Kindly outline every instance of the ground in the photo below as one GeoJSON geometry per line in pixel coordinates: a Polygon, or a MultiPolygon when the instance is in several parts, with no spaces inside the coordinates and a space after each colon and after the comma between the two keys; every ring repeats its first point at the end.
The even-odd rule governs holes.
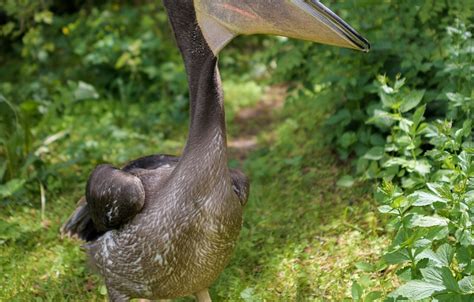
{"type": "MultiPolygon", "coordinates": [[[[214,301],[341,301],[350,297],[353,280],[362,283],[367,289],[388,292],[392,286],[388,281],[391,270],[382,269],[377,272],[367,272],[367,263],[376,263],[383,249],[388,243],[383,223],[377,215],[376,208],[366,184],[359,184],[351,188],[341,188],[335,185],[341,176],[348,172],[345,163],[339,162],[331,151],[321,143],[312,146],[311,161],[295,168],[290,159],[282,166],[276,161],[286,161],[279,153],[272,157],[272,153],[279,138],[282,120],[280,109],[284,106],[285,86],[274,86],[266,89],[260,102],[238,110],[228,124],[229,130],[230,164],[241,168],[251,179],[251,190],[250,199],[245,209],[243,231],[232,261],[210,290],[214,301]],[[277,170],[276,166],[288,168],[277,170]]],[[[0,301],[106,301],[106,291],[102,281],[86,268],[86,261],[78,241],[59,236],[59,228],[74,207],[74,202],[81,196],[83,188],[82,184],[75,190],[65,192],[57,199],[48,201],[45,217],[41,217],[39,197],[29,204],[3,207],[1,212],[0,239],[0,301]]],[[[316,138],[325,134],[317,132],[316,138]]]]}

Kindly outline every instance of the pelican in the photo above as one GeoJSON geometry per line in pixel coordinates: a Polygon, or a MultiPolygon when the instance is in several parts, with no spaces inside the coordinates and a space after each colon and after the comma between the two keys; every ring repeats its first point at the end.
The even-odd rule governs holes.
{"type": "Polygon", "coordinates": [[[77,208],[62,228],[64,234],[77,236],[87,241],[85,247],[92,264],[104,278],[110,301],[128,301],[133,298],[158,299],[171,299],[194,294],[199,302],[210,301],[208,289],[228,263],[238,239],[242,223],[242,212],[248,198],[249,186],[247,178],[242,172],[228,168],[224,106],[218,64],[218,53],[237,35],[265,34],[278,35],[365,51],[369,51],[369,43],[338,16],[316,0],[163,0],[180,51],[184,60],[190,92],[190,122],[188,138],[181,157],[166,155],[153,155],[135,160],[120,169],[109,165],[99,165],[91,174],[86,186],[86,191],[77,208]]]}

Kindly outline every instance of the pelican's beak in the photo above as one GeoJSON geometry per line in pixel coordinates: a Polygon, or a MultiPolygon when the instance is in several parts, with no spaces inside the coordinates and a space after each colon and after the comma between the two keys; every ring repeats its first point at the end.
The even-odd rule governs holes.
{"type": "Polygon", "coordinates": [[[205,38],[215,55],[234,37],[241,34],[245,35],[256,34],[271,34],[343,47],[355,49],[367,52],[370,48],[370,43],[344,21],[317,0],[194,0],[198,22],[205,38]]]}

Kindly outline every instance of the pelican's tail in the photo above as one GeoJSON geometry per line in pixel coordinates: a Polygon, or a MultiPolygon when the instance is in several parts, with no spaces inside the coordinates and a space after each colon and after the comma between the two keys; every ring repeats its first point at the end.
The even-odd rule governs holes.
{"type": "Polygon", "coordinates": [[[84,196],[78,203],[77,207],[73,213],[64,224],[61,228],[61,234],[64,236],[73,237],[77,237],[83,240],[88,241],[92,241],[99,237],[102,233],[98,232],[94,225],[88,209],[87,204],[84,196]]]}

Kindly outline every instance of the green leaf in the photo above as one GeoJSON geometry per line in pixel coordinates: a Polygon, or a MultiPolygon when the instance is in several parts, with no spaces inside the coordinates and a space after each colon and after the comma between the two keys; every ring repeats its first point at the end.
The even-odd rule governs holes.
{"type": "Polygon", "coordinates": [[[393,157],[386,161],[383,165],[383,167],[400,166],[405,166],[409,163],[408,162],[406,159],[397,157],[393,157]]]}
{"type": "Polygon", "coordinates": [[[396,271],[396,273],[401,281],[406,282],[413,280],[413,273],[411,267],[407,266],[405,266],[405,267],[396,271]]]}
{"type": "Polygon", "coordinates": [[[357,268],[365,272],[373,272],[375,269],[373,265],[369,263],[363,262],[357,262],[355,265],[357,268]]]}
{"type": "Polygon", "coordinates": [[[449,234],[449,230],[448,226],[438,226],[436,227],[430,228],[426,234],[424,236],[429,239],[432,240],[442,240],[447,239],[447,238],[449,234]]]}
{"type": "Polygon", "coordinates": [[[34,18],[35,22],[39,23],[52,24],[53,20],[53,13],[45,10],[46,11],[37,12],[34,16],[34,18]]]}
{"type": "Polygon", "coordinates": [[[448,267],[443,267],[442,270],[443,283],[446,287],[449,290],[455,292],[460,292],[460,289],[458,283],[453,276],[452,272],[451,271],[448,267]]]}
{"type": "Polygon", "coordinates": [[[374,291],[367,294],[364,300],[364,302],[372,302],[377,300],[381,298],[382,296],[382,292],[378,291],[374,291]]]}
{"type": "Polygon", "coordinates": [[[406,206],[407,204],[407,198],[404,196],[399,196],[395,198],[394,198],[390,205],[391,205],[391,207],[395,209],[399,209],[406,206]]]}
{"type": "Polygon", "coordinates": [[[434,284],[442,285],[443,283],[443,272],[441,267],[429,267],[425,268],[422,268],[420,271],[423,277],[424,281],[434,284]]]}
{"type": "Polygon", "coordinates": [[[411,144],[412,146],[412,138],[408,135],[398,135],[400,136],[396,136],[395,139],[396,143],[400,145],[401,148],[398,149],[398,151],[400,151],[404,148],[408,148],[411,144]]]}
{"type": "Polygon", "coordinates": [[[128,52],[124,52],[117,60],[115,64],[115,68],[117,69],[121,69],[123,67],[129,62],[132,57],[132,55],[128,52]]]}
{"type": "Polygon", "coordinates": [[[421,160],[417,160],[415,163],[414,167],[413,169],[421,175],[423,176],[431,172],[431,165],[427,162],[429,161],[421,160]]]}
{"type": "Polygon", "coordinates": [[[450,93],[446,93],[447,98],[452,102],[455,107],[457,107],[461,106],[465,103],[469,102],[470,100],[470,98],[463,95],[459,93],[455,93],[449,92],[450,93]]]}
{"type": "Polygon", "coordinates": [[[463,150],[459,156],[458,155],[459,163],[460,165],[463,171],[463,172],[468,173],[468,172],[470,169],[472,163],[471,156],[464,151],[463,150]]]}
{"type": "Polygon", "coordinates": [[[397,91],[404,86],[406,79],[407,78],[399,78],[401,79],[396,79],[395,83],[394,84],[394,90],[397,91]]]}
{"type": "Polygon", "coordinates": [[[445,286],[437,284],[432,284],[424,281],[416,280],[412,280],[403,285],[389,295],[389,297],[395,297],[402,296],[409,299],[415,300],[419,300],[431,297],[434,293],[439,292],[446,290],[445,286]]]}
{"type": "Polygon", "coordinates": [[[391,87],[385,84],[381,86],[381,89],[384,93],[389,94],[394,94],[395,92],[395,90],[391,87]]]}
{"type": "Polygon", "coordinates": [[[437,216],[427,216],[415,214],[411,218],[409,223],[410,223],[409,227],[413,228],[414,227],[424,227],[443,226],[447,226],[448,222],[446,218],[437,216]]]}
{"type": "Polygon", "coordinates": [[[444,265],[448,267],[449,267],[453,259],[455,251],[454,248],[447,243],[446,243],[442,245],[437,249],[436,253],[439,257],[444,265]]]}
{"type": "Polygon", "coordinates": [[[455,236],[457,240],[458,240],[461,245],[466,246],[474,245],[474,240],[473,235],[470,230],[462,229],[458,229],[457,231],[456,229],[455,236]]]}
{"type": "Polygon", "coordinates": [[[412,205],[415,206],[423,206],[430,205],[436,202],[445,203],[447,203],[447,200],[443,198],[433,194],[427,192],[421,191],[416,191],[407,197],[409,198],[409,199],[414,201],[412,205]]]}
{"type": "Polygon", "coordinates": [[[415,134],[418,127],[423,118],[426,108],[426,104],[422,106],[418,107],[412,117],[412,121],[413,123],[410,130],[410,134],[414,135],[415,134]]]}
{"type": "Polygon", "coordinates": [[[450,266],[452,261],[454,257],[455,249],[448,244],[446,243],[439,247],[436,253],[430,249],[427,249],[423,251],[416,256],[416,260],[427,259],[431,260],[434,265],[441,267],[445,266],[448,267],[450,266]]]}
{"type": "Polygon", "coordinates": [[[344,123],[346,124],[350,122],[351,120],[351,114],[349,110],[345,108],[346,109],[343,109],[338,111],[329,118],[326,122],[327,125],[339,125],[340,123],[344,123]]]}
{"type": "Polygon", "coordinates": [[[473,258],[471,255],[471,250],[467,247],[462,246],[456,249],[456,256],[458,263],[459,267],[461,268],[463,272],[470,272],[471,262],[473,258]]]}
{"type": "Polygon", "coordinates": [[[459,292],[459,287],[457,282],[454,278],[451,271],[448,267],[445,266],[441,267],[430,267],[424,268],[420,270],[423,276],[424,280],[432,284],[443,285],[449,290],[455,292],[459,292]]]}
{"type": "Polygon", "coordinates": [[[410,130],[413,124],[413,122],[405,118],[401,118],[399,122],[399,125],[400,129],[406,133],[410,133],[410,130]]]}
{"type": "Polygon", "coordinates": [[[6,183],[7,184],[0,185],[0,198],[4,198],[12,196],[15,193],[22,187],[25,182],[25,180],[23,179],[13,179],[6,183]]]}
{"type": "Polygon", "coordinates": [[[378,207],[379,212],[385,214],[397,214],[398,212],[390,206],[388,205],[383,205],[378,207]]]}
{"type": "Polygon", "coordinates": [[[416,255],[415,259],[418,261],[424,259],[429,259],[435,265],[441,267],[441,266],[445,266],[446,264],[440,257],[440,256],[430,249],[427,249],[416,255]]]}
{"type": "Polygon", "coordinates": [[[363,294],[363,290],[361,286],[356,282],[353,282],[351,289],[351,292],[353,300],[357,301],[361,300],[363,294]]]}
{"type": "Polygon", "coordinates": [[[474,294],[474,276],[467,276],[458,282],[458,285],[461,291],[464,293],[474,294]]]}
{"type": "Polygon", "coordinates": [[[358,139],[356,133],[349,131],[350,132],[345,132],[339,139],[338,141],[340,145],[344,148],[347,148],[356,142],[357,142],[358,139]]]}
{"type": "Polygon", "coordinates": [[[465,193],[465,202],[469,204],[470,203],[474,203],[474,190],[471,190],[465,193]]]}
{"type": "Polygon", "coordinates": [[[103,296],[107,295],[107,290],[106,286],[102,285],[99,287],[99,293],[103,296]]]}
{"type": "Polygon", "coordinates": [[[370,136],[370,143],[375,146],[384,146],[386,141],[384,136],[380,135],[382,134],[375,133],[370,136]]]}
{"type": "Polygon", "coordinates": [[[380,147],[380,146],[378,147],[373,147],[362,157],[369,160],[379,160],[383,157],[384,153],[384,147],[380,147]]]}
{"type": "Polygon", "coordinates": [[[348,188],[353,186],[354,182],[355,182],[352,176],[348,175],[344,175],[337,181],[336,185],[340,187],[344,187],[348,188]]]}
{"type": "Polygon", "coordinates": [[[424,95],[425,91],[423,90],[416,90],[408,93],[404,98],[402,103],[400,107],[400,112],[405,112],[409,111],[417,106],[421,101],[424,95]]]}
{"type": "MultiPolygon", "coordinates": [[[[394,109],[398,107],[397,101],[395,96],[387,94],[387,90],[384,94],[384,92],[381,92],[379,95],[383,105],[386,108],[394,109]]],[[[389,88],[391,89],[390,86],[389,88]]]]}
{"type": "Polygon", "coordinates": [[[367,122],[367,123],[372,124],[374,124],[380,127],[389,127],[397,120],[391,114],[385,111],[376,109],[376,111],[375,109],[373,115],[367,122]]]}
{"type": "Polygon", "coordinates": [[[413,247],[418,249],[419,248],[425,248],[432,245],[432,241],[428,239],[423,238],[418,240],[417,240],[413,243],[413,247]]]}
{"type": "Polygon", "coordinates": [[[435,299],[433,299],[433,302],[473,302],[472,297],[463,296],[458,293],[449,292],[451,293],[446,293],[436,294],[435,299]]]}
{"type": "Polygon", "coordinates": [[[0,26],[0,35],[7,36],[11,33],[12,33],[15,28],[15,23],[11,22],[7,22],[6,24],[0,26]]]}
{"type": "Polygon", "coordinates": [[[451,197],[451,191],[448,185],[447,184],[435,183],[428,183],[426,184],[429,190],[434,193],[439,197],[443,198],[447,198],[446,199],[451,197]]]}
{"type": "Polygon", "coordinates": [[[462,146],[465,151],[469,153],[474,153],[474,142],[468,141],[469,142],[464,142],[462,146]]]}
{"type": "Polygon", "coordinates": [[[77,101],[89,99],[96,99],[100,96],[99,95],[96,90],[93,86],[87,83],[80,81],[79,81],[77,86],[74,92],[74,99],[77,101]]]}
{"type": "Polygon", "coordinates": [[[249,287],[245,289],[240,293],[240,296],[244,301],[249,302],[254,301],[254,288],[251,288],[249,287]]]}
{"type": "Polygon", "coordinates": [[[422,176],[424,176],[430,172],[431,170],[431,165],[425,160],[409,160],[402,166],[406,168],[408,172],[416,172],[422,176]]]}
{"type": "Polygon", "coordinates": [[[384,254],[383,257],[385,261],[389,264],[397,264],[405,262],[411,260],[406,250],[398,250],[396,251],[384,254]]]}

